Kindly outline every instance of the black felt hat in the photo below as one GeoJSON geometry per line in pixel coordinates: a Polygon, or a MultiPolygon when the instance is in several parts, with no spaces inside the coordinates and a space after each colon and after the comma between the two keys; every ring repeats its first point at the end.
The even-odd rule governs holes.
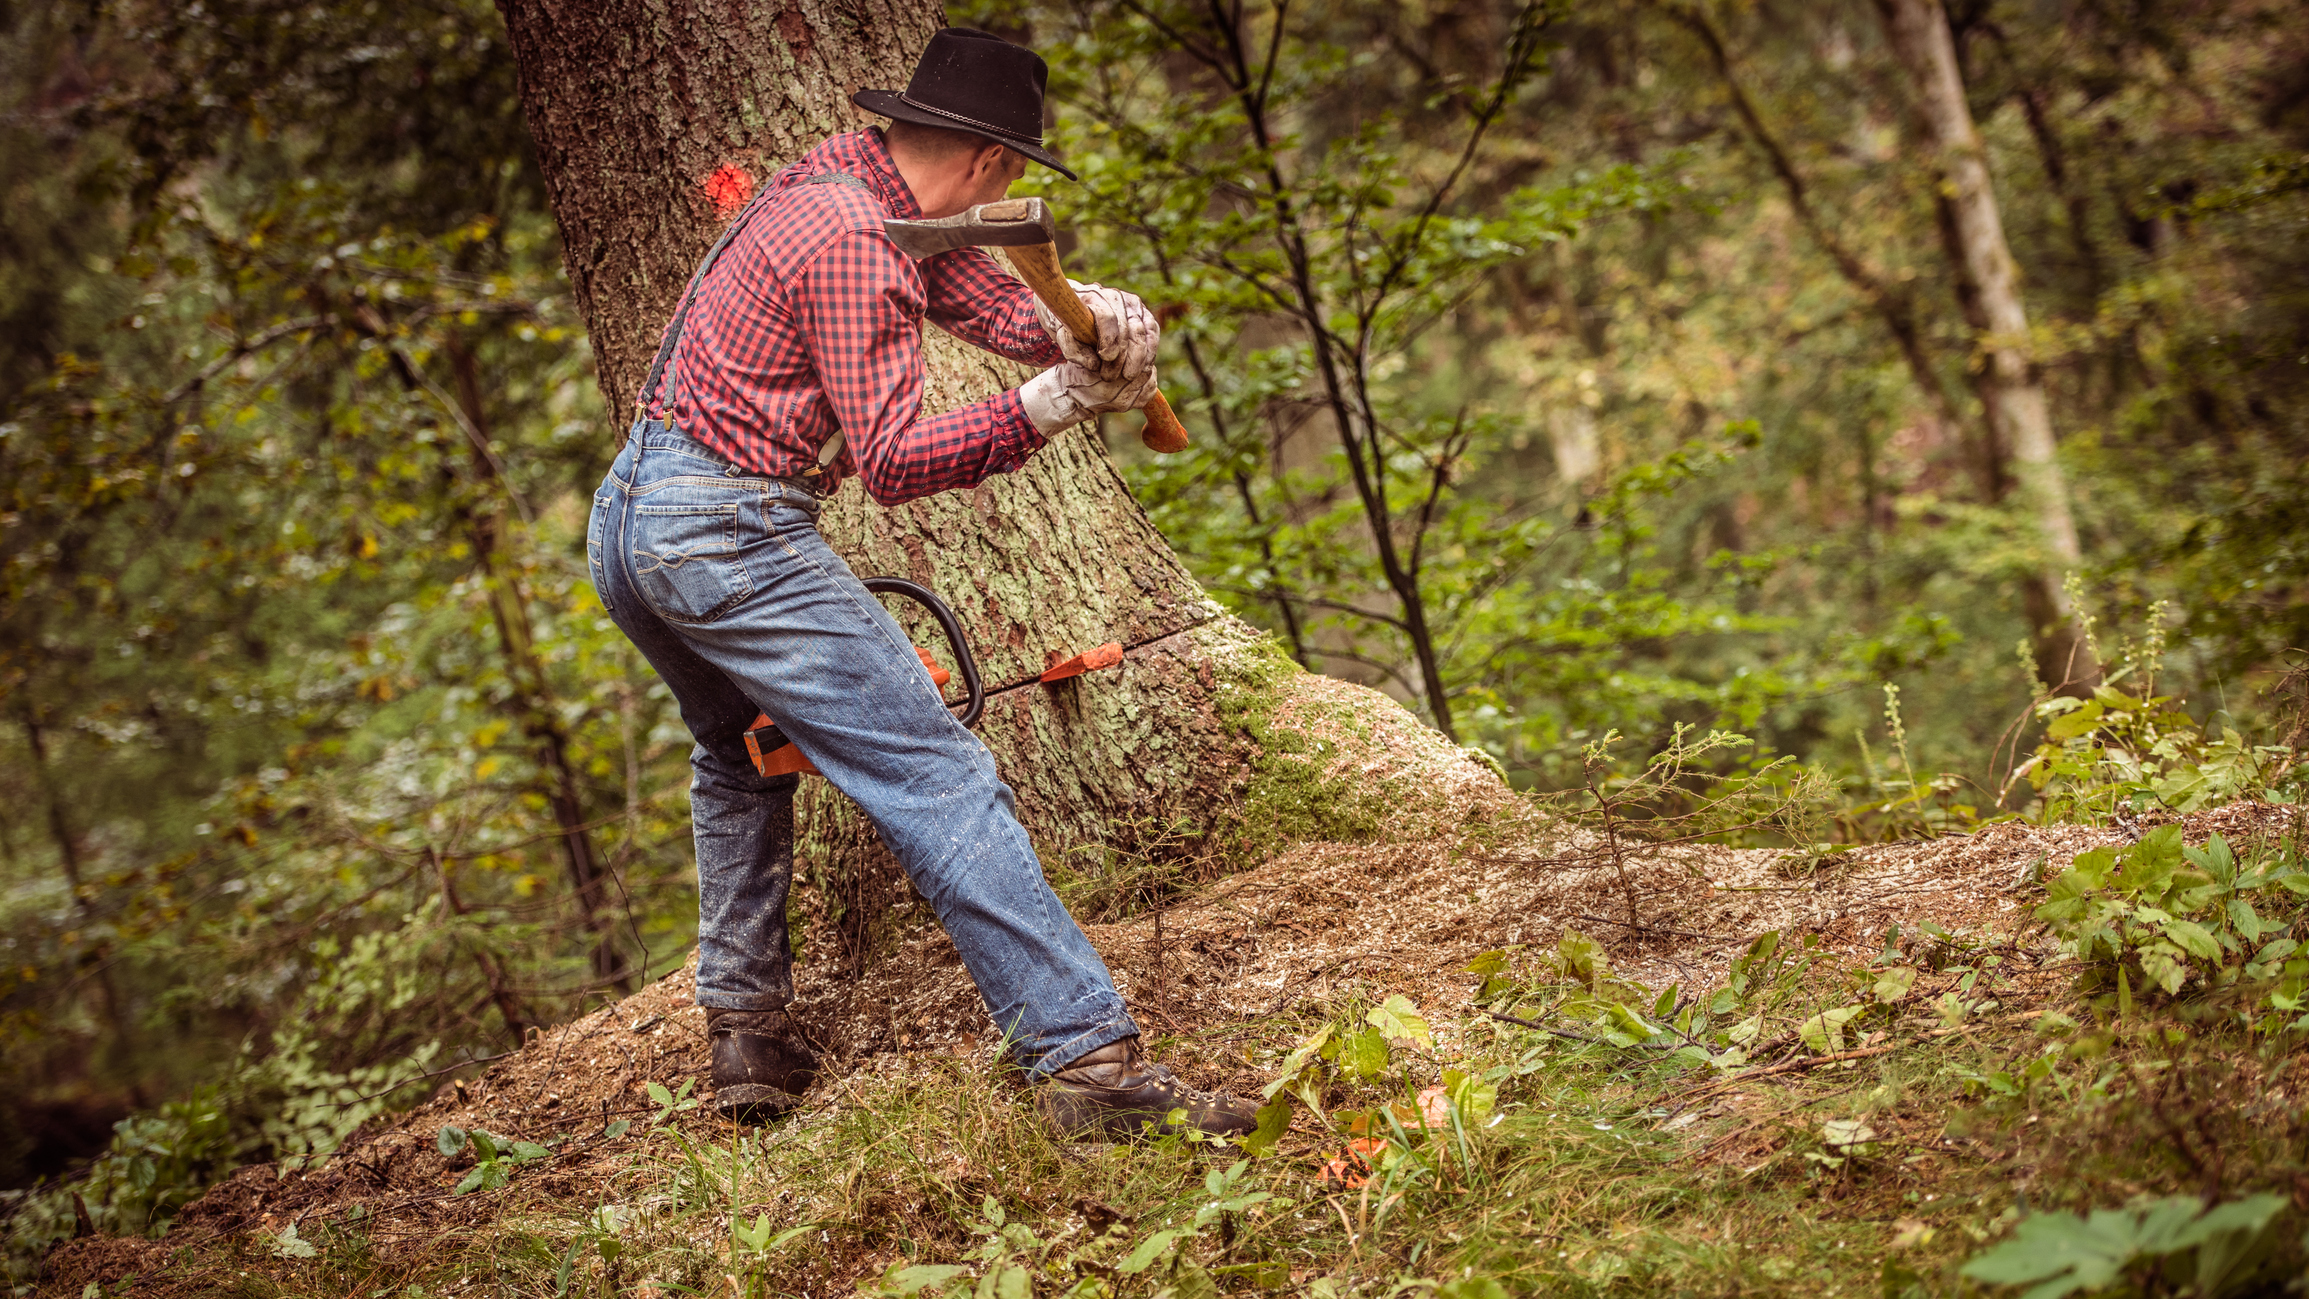
{"type": "Polygon", "coordinates": [[[870,112],[898,120],[974,134],[1006,145],[1074,180],[1078,177],[1043,146],[1042,131],[1047,64],[1033,51],[986,32],[967,28],[944,28],[933,35],[918,62],[906,91],[860,90],[852,96],[853,103],[870,112]]]}

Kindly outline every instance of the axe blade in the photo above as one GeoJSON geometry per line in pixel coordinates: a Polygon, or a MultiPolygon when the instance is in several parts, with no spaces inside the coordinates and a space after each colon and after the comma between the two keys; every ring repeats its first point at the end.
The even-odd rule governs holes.
{"type": "Polygon", "coordinates": [[[1048,207],[1041,198],[1022,198],[982,204],[955,215],[934,220],[885,220],[885,233],[899,249],[918,261],[960,248],[983,246],[1016,247],[1054,242],[1056,227],[1048,207]]]}

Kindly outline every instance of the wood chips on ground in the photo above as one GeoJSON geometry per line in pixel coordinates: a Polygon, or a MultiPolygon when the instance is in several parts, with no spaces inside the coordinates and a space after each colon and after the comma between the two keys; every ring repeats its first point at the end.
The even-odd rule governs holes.
{"type": "MultiPolygon", "coordinates": [[[[1464,967],[1485,950],[1550,948],[1570,929],[1602,941],[1617,972],[1652,986],[1706,990],[1758,934],[1818,935],[1823,948],[1859,961],[1881,950],[1888,927],[1931,921],[1953,931],[2003,937],[2025,930],[2038,885],[2083,850],[2131,840],[2166,816],[2109,828],[2000,824],[1968,836],[1860,848],[1795,877],[1781,852],[1697,846],[1658,850],[1626,862],[1628,890],[1586,837],[1565,836],[1509,847],[1458,842],[1305,845],[1146,916],[1087,928],[1143,1029],[1191,1082],[1249,1093],[1265,1083],[1244,1045],[1288,1040],[1268,1018],[1298,1005],[1344,996],[1409,996],[1438,1027],[1466,1014],[1475,982],[1464,967]]],[[[593,1199],[608,1174],[629,1164],[636,1137],[601,1136],[609,1120],[654,1115],[648,1084],[706,1086],[704,1012],[693,1005],[693,963],[617,1003],[542,1034],[474,1079],[443,1085],[424,1105],[369,1125],[321,1168],[283,1175],[270,1164],[243,1169],[190,1207],[163,1243],[99,1238],[65,1243],[51,1257],[43,1292],[78,1294],[86,1283],[159,1270],[179,1247],[363,1212],[380,1253],[434,1248],[445,1234],[493,1216],[503,1193],[451,1194],[471,1156],[443,1157],[434,1138],[445,1123],[535,1142],[560,1137],[552,1160],[520,1172],[521,1192],[593,1199]]],[[[975,1057],[992,1067],[995,1035],[955,950],[936,925],[922,926],[854,982],[821,964],[799,969],[800,1013],[832,1064],[811,1105],[785,1122],[808,1123],[846,1102],[842,1078],[928,1053],[975,1057]]],[[[2217,832],[2237,843],[2299,831],[2299,809],[2244,803],[2184,819],[2192,845],[2217,832]]],[[[676,1120],[706,1134],[723,1128],[702,1109],[676,1120]]],[[[151,1293],[200,1293],[197,1277],[151,1293]]]]}

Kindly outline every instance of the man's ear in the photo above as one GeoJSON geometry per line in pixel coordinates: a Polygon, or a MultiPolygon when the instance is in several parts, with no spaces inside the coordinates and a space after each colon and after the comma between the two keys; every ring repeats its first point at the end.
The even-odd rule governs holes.
{"type": "Polygon", "coordinates": [[[976,153],[971,174],[974,181],[999,174],[1006,160],[1007,147],[998,143],[990,143],[976,153]]]}

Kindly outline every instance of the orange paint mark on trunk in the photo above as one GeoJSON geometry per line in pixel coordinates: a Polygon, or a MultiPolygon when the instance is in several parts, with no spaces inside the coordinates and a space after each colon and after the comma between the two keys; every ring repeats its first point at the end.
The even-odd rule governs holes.
{"type": "Polygon", "coordinates": [[[703,184],[704,191],[719,217],[726,219],[732,216],[742,207],[753,191],[753,180],[747,172],[734,164],[725,163],[714,171],[703,184]]]}

